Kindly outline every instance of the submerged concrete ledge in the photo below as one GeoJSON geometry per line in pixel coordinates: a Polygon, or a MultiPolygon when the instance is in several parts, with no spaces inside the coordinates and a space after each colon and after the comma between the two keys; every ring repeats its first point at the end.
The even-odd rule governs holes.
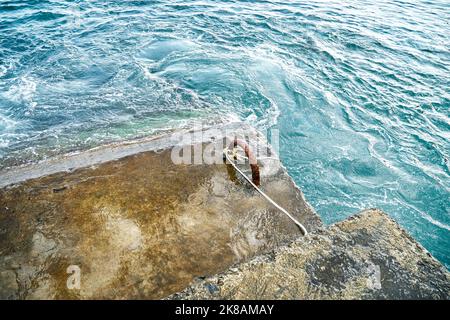
{"type": "Polygon", "coordinates": [[[370,209],[328,228],[322,228],[285,246],[275,249],[271,252],[257,257],[248,262],[234,266],[226,272],[198,281],[180,293],[172,295],[168,299],[450,299],[450,274],[444,267],[382,211],[370,209]]]}
{"type": "MultiPolygon", "coordinates": [[[[164,150],[183,143],[183,139],[187,134],[195,132],[195,129],[183,129],[171,133],[148,137],[140,139],[127,141],[100,146],[89,150],[67,154],[50,158],[36,163],[26,164],[16,167],[6,169],[0,171],[0,188],[26,181],[32,179],[61,172],[69,172],[81,168],[97,165],[106,162],[120,159],[125,157],[143,152],[150,151],[164,150]]],[[[238,133],[254,136],[258,135],[255,129],[248,125],[238,122],[219,125],[197,131],[203,133],[200,135],[195,135],[194,139],[198,139],[197,143],[205,143],[217,138],[221,138],[224,132],[229,132],[238,133]]]]}

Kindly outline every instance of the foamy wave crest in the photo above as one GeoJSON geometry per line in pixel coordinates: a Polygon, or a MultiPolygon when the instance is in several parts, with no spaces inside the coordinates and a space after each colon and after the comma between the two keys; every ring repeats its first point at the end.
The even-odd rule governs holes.
{"type": "Polygon", "coordinates": [[[33,101],[37,86],[36,81],[33,77],[24,76],[19,79],[16,84],[9,89],[4,96],[8,99],[14,102],[26,104],[28,109],[28,112],[32,112],[36,107],[37,103],[33,101]]]}

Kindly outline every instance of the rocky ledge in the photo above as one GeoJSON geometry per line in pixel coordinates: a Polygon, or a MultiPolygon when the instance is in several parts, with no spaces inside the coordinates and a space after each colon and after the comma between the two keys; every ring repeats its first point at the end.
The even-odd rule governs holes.
{"type": "Polygon", "coordinates": [[[256,257],[245,263],[232,267],[225,272],[205,279],[200,279],[182,292],[172,295],[168,299],[450,299],[450,276],[448,271],[423,248],[382,211],[373,208],[327,228],[321,228],[305,237],[296,240],[288,245],[273,250],[269,253],[256,257]]]}

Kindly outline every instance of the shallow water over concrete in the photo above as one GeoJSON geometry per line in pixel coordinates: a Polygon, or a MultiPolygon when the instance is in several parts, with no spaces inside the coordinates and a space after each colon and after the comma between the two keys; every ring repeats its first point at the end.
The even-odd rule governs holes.
{"type": "MultiPolygon", "coordinates": [[[[231,265],[278,246],[301,235],[299,229],[285,216],[273,207],[241,179],[237,178],[232,168],[227,164],[177,165],[171,161],[171,149],[147,151],[89,167],[33,179],[0,189],[0,291],[2,298],[139,298],[161,298],[184,288],[196,277],[207,276],[224,270],[231,265]],[[80,289],[67,289],[67,268],[72,265],[79,266],[81,273],[80,289]]],[[[304,200],[303,196],[277,161],[270,161],[270,170],[262,169],[262,188],[275,200],[292,213],[310,230],[320,225],[321,221],[304,200]]]]}

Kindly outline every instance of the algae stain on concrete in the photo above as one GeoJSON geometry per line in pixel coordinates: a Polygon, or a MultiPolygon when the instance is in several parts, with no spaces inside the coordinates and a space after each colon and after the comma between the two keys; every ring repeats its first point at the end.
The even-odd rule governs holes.
{"type": "MultiPolygon", "coordinates": [[[[174,165],[170,158],[170,148],[159,152],[145,152],[90,167],[29,180],[0,190],[0,270],[1,274],[0,295],[5,298],[160,298],[184,288],[196,277],[214,274],[233,264],[299,236],[298,230],[278,212],[250,189],[231,180],[226,165],[174,165]],[[69,265],[78,265],[81,271],[81,289],[69,290],[66,285],[68,275],[66,271],[69,265]]],[[[283,200],[286,207],[306,223],[312,225],[320,224],[318,217],[304,204],[297,203],[302,196],[282,169],[277,175],[266,178],[267,185],[276,184],[279,189],[272,189],[273,196],[283,200]]]]}

